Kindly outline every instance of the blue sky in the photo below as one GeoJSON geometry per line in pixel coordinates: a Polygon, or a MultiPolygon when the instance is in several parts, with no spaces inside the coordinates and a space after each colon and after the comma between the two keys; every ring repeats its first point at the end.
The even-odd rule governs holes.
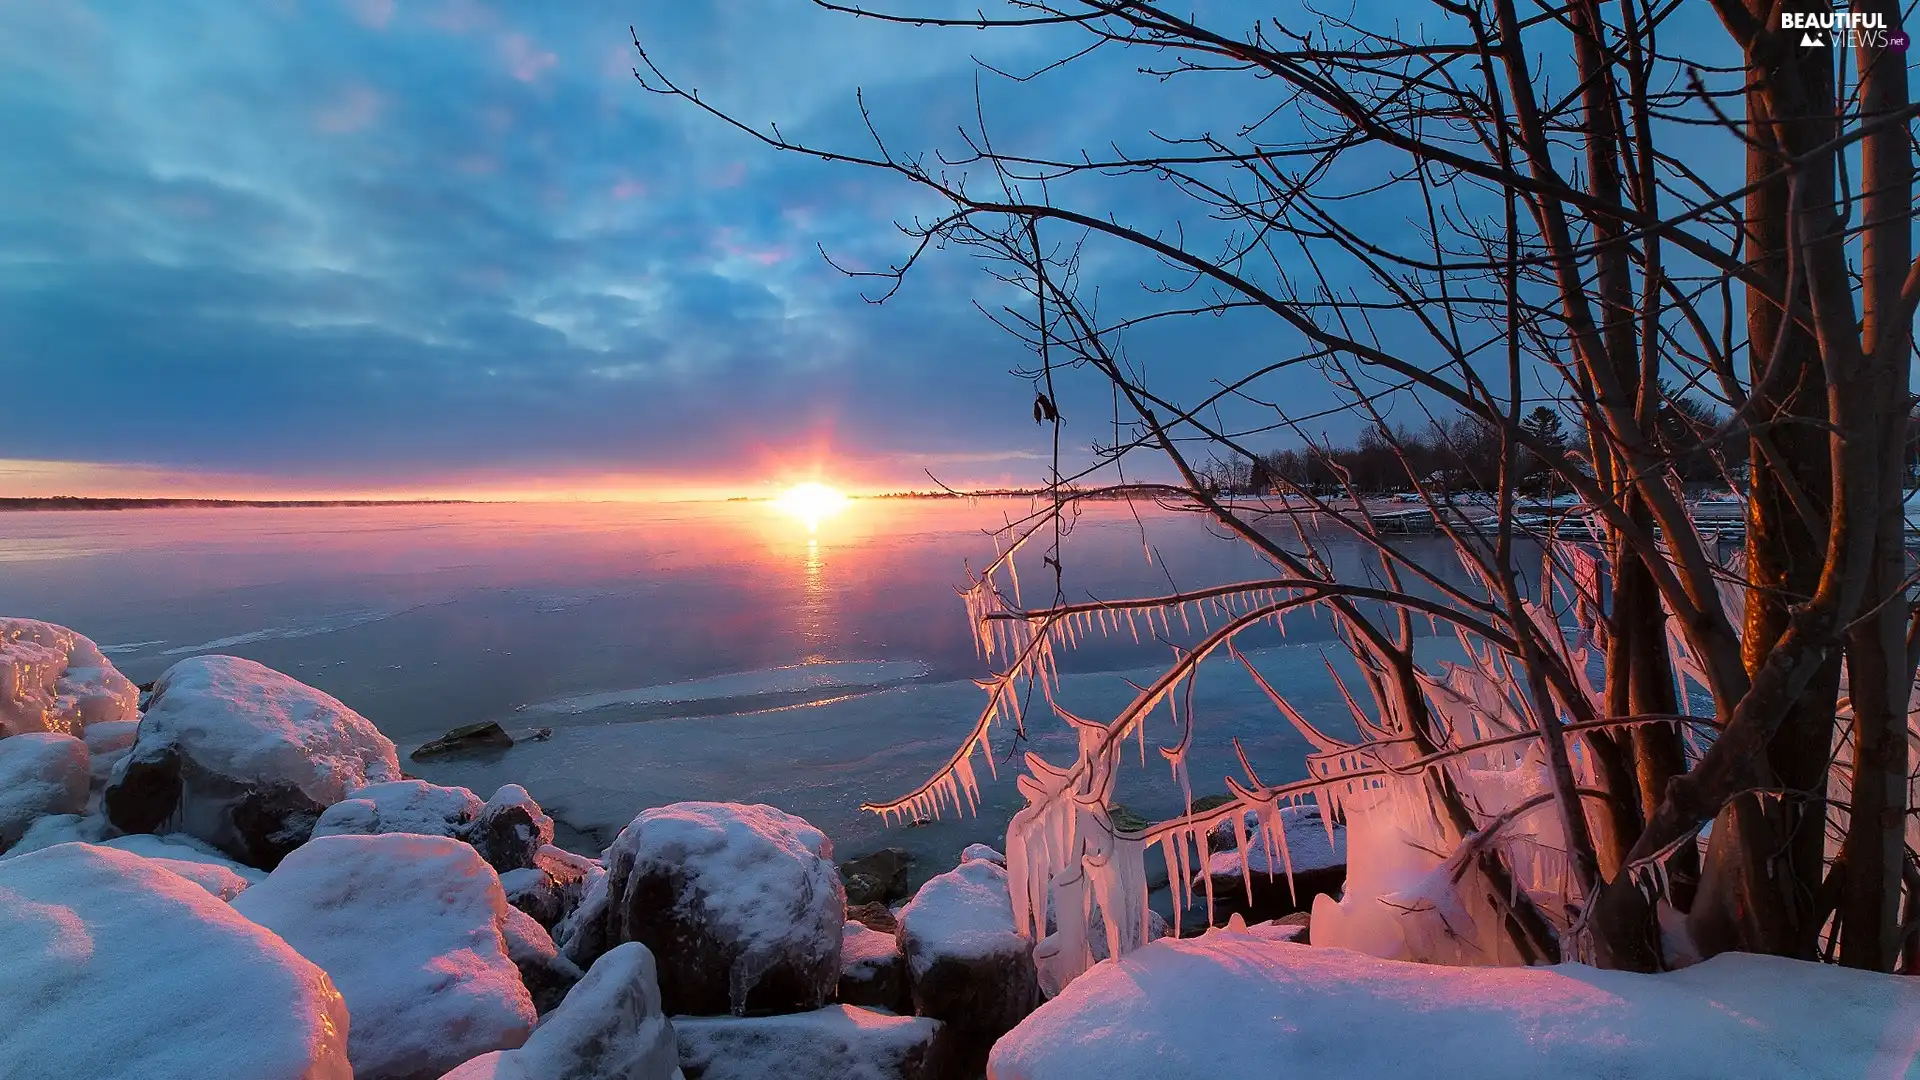
{"type": "MultiPolygon", "coordinates": [[[[998,146],[1061,154],[1255,122],[1276,103],[1260,84],[1222,74],[1162,81],[1137,69],[1164,56],[1101,55],[1015,87],[979,68],[1034,69],[1085,44],[1079,30],[931,31],[851,19],[798,0],[596,0],[551,4],[443,0],[9,1],[0,14],[0,472],[0,494],[433,492],[535,494],[749,491],[816,475],[864,486],[1037,482],[1044,477],[1045,432],[1031,422],[1031,387],[1007,372],[1031,359],[975,309],[1009,300],[963,253],[936,253],[881,307],[821,258],[876,269],[909,250],[894,224],[938,208],[898,178],[777,153],[633,81],[629,23],[672,75],[735,114],[813,143],[867,148],[854,93],[860,89],[889,145],[906,152],[956,148],[980,101],[998,146]]],[[[1267,320],[1207,318],[1130,335],[1128,357],[1173,397],[1299,346],[1267,320]]],[[[1205,217],[1161,185],[1122,178],[1082,203],[1147,228],[1204,237],[1205,217]]],[[[1112,313],[1160,273],[1148,259],[1091,249],[1083,271],[1112,313]]],[[[1070,447],[1107,435],[1112,402],[1091,380],[1063,392],[1070,447]]],[[[1416,207],[1351,203],[1376,240],[1412,242],[1416,207]]],[[[1301,369],[1267,390],[1298,414],[1333,403],[1325,381],[1301,369]]],[[[1358,153],[1341,165],[1361,187],[1381,165],[1358,153]]],[[[926,0],[919,10],[975,11],[970,0],[926,0]]],[[[1245,21],[1233,0],[1219,0],[1226,25],[1245,21]]]]}
{"type": "Polygon", "coordinates": [[[1038,441],[1025,385],[1005,374],[1021,355],[969,305],[981,280],[965,258],[938,259],[891,304],[876,308],[819,257],[819,245],[854,264],[876,264],[902,250],[891,223],[917,207],[900,183],[768,152],[634,83],[630,21],[680,74],[745,114],[828,139],[855,134],[854,87],[864,86],[905,141],[965,118],[974,78],[969,49],[1022,49],[1019,39],[935,37],[853,21],[791,2],[486,4],[471,0],[263,0],[259,3],[25,3],[0,8],[0,288],[0,450],[17,488],[165,483],[178,471],[211,475],[187,484],[332,490],[518,484],[639,487],[810,470],[910,483],[926,467],[956,479],[1036,478],[1038,441]],[[79,471],[45,462],[123,466],[79,471]]]}

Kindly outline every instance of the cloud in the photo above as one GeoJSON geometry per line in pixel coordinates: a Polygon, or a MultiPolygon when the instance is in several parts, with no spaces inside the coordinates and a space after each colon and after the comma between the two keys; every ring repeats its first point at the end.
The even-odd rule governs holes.
{"type": "Polygon", "coordinates": [[[510,33],[502,39],[501,50],[513,77],[523,82],[534,82],[545,72],[559,62],[555,53],[540,48],[521,33],[510,33]]]}
{"type": "Polygon", "coordinates": [[[360,131],[372,125],[378,116],[383,101],[377,91],[365,85],[356,84],[346,88],[332,101],[315,112],[315,124],[321,131],[331,134],[348,134],[360,131]]]}

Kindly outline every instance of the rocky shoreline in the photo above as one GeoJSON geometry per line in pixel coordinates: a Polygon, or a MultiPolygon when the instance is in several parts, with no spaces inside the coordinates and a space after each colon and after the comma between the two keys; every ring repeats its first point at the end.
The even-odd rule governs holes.
{"type": "Polygon", "coordinates": [[[597,859],[555,846],[553,820],[523,787],[507,783],[489,796],[405,776],[392,743],[352,708],[283,674],[234,656],[182,659],[143,694],[83,636],[51,624],[0,618],[0,926],[1,1076],[26,1078],[245,1077],[260,1080],[917,1080],[1155,1080],[1241,1075],[1360,1076],[1679,1075],[1760,1024],[1759,1053],[1824,1054],[1836,1077],[1889,1053],[1887,1017],[1920,1018],[1910,981],[1764,957],[1721,957],[1668,977],[1580,969],[1441,968],[1301,945],[1315,893],[1338,891],[1345,871],[1344,831],[1307,806],[1285,809],[1279,835],[1245,843],[1258,821],[1223,822],[1179,896],[1204,894],[1226,928],[1145,913],[1145,946],[1066,981],[1047,959],[1082,946],[1106,962],[1108,935],[1095,908],[1075,944],[1050,917],[1039,942],[1016,930],[1005,857],[978,843],[910,893],[907,854],[886,848],[836,865],[832,840],[803,819],[766,805],[691,801],[640,809],[597,859]],[[1416,1022],[1419,1039],[1353,1040],[1351,1034],[1416,1022]]]}
{"type": "MultiPolygon", "coordinates": [[[[393,743],[350,707],[285,675],[236,656],[185,658],[147,687],[133,687],[82,634],[47,624],[4,619],[0,631],[11,687],[0,736],[0,891],[15,985],[56,985],[71,976],[61,941],[31,925],[34,899],[84,886],[94,904],[139,914],[128,934],[195,947],[179,960],[180,980],[221,985],[252,1003],[255,1031],[209,1035],[239,1075],[394,1080],[526,1076],[557,1080],[716,1080],[773,1075],[953,1080],[983,1075],[991,1046],[1042,1003],[1033,944],[1014,930],[1004,857],[982,844],[908,894],[909,854],[887,848],[835,865],[832,841],[806,821],[769,806],[694,801],[641,809],[597,859],[555,846],[553,821],[524,788],[509,783],[488,797],[406,776],[393,743]]],[[[83,977],[121,993],[167,976],[151,970],[155,952],[88,923],[97,943],[83,977]]],[[[65,1010],[95,1007],[63,997],[34,1018],[42,1026],[81,1021],[65,1010]]],[[[197,1030],[193,1019],[162,1010],[148,1037],[197,1030]]],[[[456,732],[435,751],[502,740],[496,731],[456,732]]],[[[113,1072],[69,1046],[70,1076],[113,1072]]],[[[145,1044],[115,1051],[137,1059],[166,1050],[145,1044]]],[[[148,1002],[191,1001],[156,985],[148,1002]]]]}

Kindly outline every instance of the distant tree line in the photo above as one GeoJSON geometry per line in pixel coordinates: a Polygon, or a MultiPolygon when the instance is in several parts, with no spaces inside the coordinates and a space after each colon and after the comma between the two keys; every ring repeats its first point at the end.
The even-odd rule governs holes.
{"type": "MultiPolygon", "coordinates": [[[[1363,429],[1353,443],[1312,442],[1237,460],[1214,458],[1201,470],[1202,479],[1216,491],[1244,493],[1265,493],[1298,490],[1320,495],[1344,494],[1349,490],[1365,495],[1412,491],[1415,477],[1435,494],[1488,490],[1498,486],[1502,442],[1497,430],[1475,417],[1459,415],[1449,421],[1431,420],[1423,427],[1373,425],[1363,429]]],[[[1741,432],[1724,432],[1729,415],[1714,403],[1665,384],[1655,429],[1679,479],[1690,485],[1744,488],[1750,440],[1741,432]]],[[[1591,452],[1587,430],[1579,421],[1569,425],[1558,410],[1541,404],[1522,416],[1522,427],[1543,442],[1585,456],[1591,452]]],[[[1535,455],[1523,451],[1517,487],[1524,493],[1543,496],[1554,494],[1551,473],[1535,455]]],[[[1910,487],[1920,471],[1920,412],[1908,421],[1906,459],[1910,487]]]]}

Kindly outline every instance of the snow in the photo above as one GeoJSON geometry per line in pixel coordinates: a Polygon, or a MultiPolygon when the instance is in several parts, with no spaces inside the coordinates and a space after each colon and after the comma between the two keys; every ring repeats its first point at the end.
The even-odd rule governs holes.
{"type": "Polygon", "coordinates": [[[267,876],[264,872],[233,862],[208,845],[181,834],[158,836],[150,834],[131,834],[105,841],[101,845],[139,855],[201,886],[223,901],[229,901],[267,876]]]}
{"type": "Polygon", "coordinates": [[[1030,943],[1016,931],[1008,895],[1007,872],[989,861],[971,860],[929,880],[898,915],[914,978],[921,978],[940,958],[984,959],[1030,948],[1030,943]]]}
{"type": "Polygon", "coordinates": [[[682,1069],[694,1080],[761,1080],[776,1076],[786,1080],[895,1080],[934,1075],[925,1065],[941,1024],[925,1017],[898,1016],[847,1005],[836,1005],[810,1012],[762,1017],[675,1017],[673,1021],[682,1069]]]}
{"type": "Polygon", "coordinates": [[[328,807],[367,786],[400,779],[401,773],[394,746],[370,721],[327,694],[253,661],[227,656],[199,656],[180,661],[160,676],[139,728],[133,756],[138,759],[151,745],[177,744],[204,770],[240,780],[290,780],[319,805],[328,807]]]}
{"type": "Polygon", "coordinates": [[[986,861],[1005,867],[1007,858],[998,850],[986,844],[976,843],[967,845],[962,851],[960,857],[960,862],[975,861],[986,861]]]}
{"type": "Polygon", "coordinates": [[[1477,1080],[1603,1080],[1750,1080],[1920,1075],[1920,982],[1785,959],[1730,953],[1673,974],[1643,975],[1569,965],[1529,968],[1460,968],[1381,960],[1354,952],[1265,940],[1251,933],[1219,930],[1194,939],[1165,939],[1090,970],[997,1043],[990,1058],[989,1080],[1209,1080],[1237,1076],[1358,1080],[1405,1076],[1473,1077],[1477,1080]]]}
{"type": "Polygon", "coordinates": [[[442,837],[386,834],[320,837],[293,851],[266,879],[234,899],[234,909],[276,933],[331,975],[355,1017],[348,1051],[358,1080],[434,1077],[481,1053],[520,1046],[536,1018],[532,1000],[506,950],[502,932],[509,910],[495,874],[468,844],[442,837]]]}
{"type": "Polygon", "coordinates": [[[0,618],[0,738],[27,732],[55,732],[77,736],[94,724],[139,719],[137,688],[109,662],[92,640],[65,627],[28,619],[0,618]]]}
{"type": "Polygon", "coordinates": [[[23,837],[36,820],[47,816],[82,813],[86,808],[89,790],[89,756],[85,743],[72,736],[49,731],[33,731],[0,739],[0,852],[5,852],[23,837]]]}
{"type": "Polygon", "coordinates": [[[608,951],[518,1049],[492,1052],[468,1061],[446,1075],[442,1080],[681,1080],[674,1028],[662,1013],[653,957],[642,944],[629,942],[608,951]]]}
{"type": "Polygon", "coordinates": [[[858,922],[849,921],[844,924],[842,950],[842,971],[848,973],[858,973],[861,978],[871,978],[880,967],[897,960],[900,955],[899,946],[894,936],[873,930],[858,922]]]}
{"type": "Polygon", "coordinates": [[[609,940],[641,940],[653,949],[660,965],[663,993],[670,1009],[688,1012],[741,1011],[763,979],[795,997],[793,1004],[765,1003],[767,1007],[815,1007],[828,999],[839,976],[844,893],[827,836],[803,820],[766,805],[690,802],[642,811],[607,850],[609,940]],[[712,992],[724,974],[724,995],[712,992]]]}
{"type": "Polygon", "coordinates": [[[353,1080],[347,1058],[348,1010],[328,976],[279,938],[241,916],[200,888],[129,852],[69,843],[0,862],[0,1002],[7,1003],[0,1035],[0,1076],[100,1080],[198,1080],[220,1076],[256,1080],[353,1080]]]}
{"type": "Polygon", "coordinates": [[[116,832],[103,817],[77,814],[62,814],[43,817],[36,820],[16,844],[0,854],[1,859],[23,855],[64,843],[99,843],[116,832]]]}
{"type": "Polygon", "coordinates": [[[478,816],[485,805],[477,795],[465,787],[442,787],[419,780],[396,780],[364,786],[352,792],[352,797],[332,804],[321,814],[312,836],[405,833],[463,838],[462,830],[478,816]]]}

